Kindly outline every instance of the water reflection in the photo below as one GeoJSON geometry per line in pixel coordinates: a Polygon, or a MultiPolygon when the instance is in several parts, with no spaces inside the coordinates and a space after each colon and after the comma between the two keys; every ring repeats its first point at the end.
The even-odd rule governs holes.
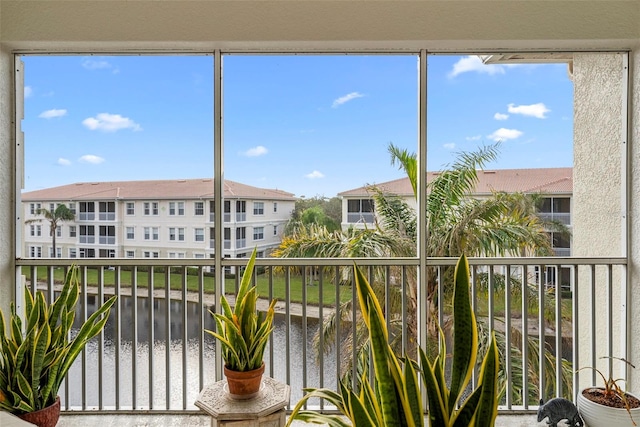
{"type": "MultiPolygon", "coordinates": [[[[87,346],[84,354],[78,358],[69,372],[69,385],[59,390],[64,404],[68,401],[71,409],[85,406],[90,409],[99,407],[129,409],[197,409],[193,404],[199,393],[201,313],[198,303],[172,299],[168,307],[165,299],[138,296],[135,308],[132,296],[121,296],[119,310],[114,306],[104,330],[104,344],[101,351],[98,339],[92,340],[87,346]],[[117,337],[117,323],[115,318],[120,315],[120,345],[116,347],[117,337]],[[153,343],[150,350],[149,342],[153,343]]],[[[306,361],[306,386],[319,387],[319,366],[312,342],[319,325],[318,319],[307,319],[305,340],[302,318],[292,317],[289,333],[291,361],[287,362],[286,345],[286,324],[284,315],[277,315],[272,341],[273,349],[273,371],[270,372],[270,353],[268,348],[265,355],[267,374],[283,382],[287,382],[287,365],[290,370],[291,400],[294,404],[302,395],[304,366],[306,361]],[[306,358],[302,357],[306,350],[306,358]]],[[[215,381],[214,353],[214,338],[205,333],[202,351],[203,359],[202,369],[205,384],[215,381]]],[[[333,379],[328,382],[326,378],[324,386],[336,388],[335,376],[336,368],[335,355],[324,356],[323,367],[325,376],[333,379]]],[[[87,296],[87,310],[90,315],[96,308],[96,296],[87,296]]],[[[215,323],[209,313],[205,312],[204,327],[211,330],[215,323]]],[[[83,317],[83,301],[80,301],[76,318],[83,317]]]]}

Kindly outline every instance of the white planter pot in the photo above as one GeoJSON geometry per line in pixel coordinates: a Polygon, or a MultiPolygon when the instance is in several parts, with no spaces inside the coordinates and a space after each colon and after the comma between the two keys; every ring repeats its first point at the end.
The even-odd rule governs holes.
{"type": "Polygon", "coordinates": [[[625,408],[613,408],[596,403],[584,397],[582,391],[577,395],[577,407],[581,416],[588,427],[634,427],[633,420],[640,425],[640,408],[631,409],[631,414],[633,421],[625,408]]]}

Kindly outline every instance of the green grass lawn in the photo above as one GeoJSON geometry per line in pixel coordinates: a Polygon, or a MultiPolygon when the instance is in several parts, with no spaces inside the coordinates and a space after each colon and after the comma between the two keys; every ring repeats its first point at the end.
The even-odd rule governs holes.
{"type": "MultiPolygon", "coordinates": [[[[290,301],[302,304],[303,284],[302,276],[291,274],[290,279],[290,301]]],[[[273,296],[279,300],[284,301],[286,288],[285,278],[283,274],[273,274],[273,296]]],[[[335,284],[326,282],[322,288],[322,296],[323,306],[335,306],[336,294],[335,284]]],[[[307,285],[306,294],[307,304],[318,305],[320,298],[319,285],[307,285]]],[[[265,297],[269,295],[269,279],[267,274],[256,275],[259,296],[265,297]]],[[[186,282],[187,290],[195,292],[199,291],[199,276],[195,273],[186,275],[186,282]]],[[[166,274],[162,272],[153,272],[153,285],[155,289],[165,289],[166,283],[166,274]]],[[[149,283],[149,271],[137,271],[137,288],[147,288],[149,283]]],[[[182,290],[182,275],[178,273],[170,273],[169,280],[172,290],[182,290]]],[[[215,294],[215,284],[214,277],[206,275],[203,279],[204,292],[208,294],[215,294]]],[[[115,271],[104,269],[104,286],[115,286],[115,271]]],[[[99,270],[88,268],[87,273],[87,285],[97,285],[99,270]]],[[[121,287],[130,287],[132,282],[132,272],[123,270],[120,276],[121,287]]],[[[352,293],[350,286],[340,286],[340,302],[348,301],[351,297],[352,293]]],[[[225,287],[228,293],[235,293],[235,278],[226,278],[225,287]]],[[[64,279],[64,272],[62,268],[54,269],[54,280],[60,284],[64,279]]],[[[40,280],[45,280],[47,276],[47,267],[38,267],[38,276],[40,280]]],[[[31,268],[23,267],[23,273],[29,281],[31,274],[31,268]]]]}

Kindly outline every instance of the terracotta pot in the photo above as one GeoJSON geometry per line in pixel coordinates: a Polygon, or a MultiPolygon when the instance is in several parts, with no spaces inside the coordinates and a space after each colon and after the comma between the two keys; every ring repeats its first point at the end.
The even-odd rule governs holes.
{"type": "Polygon", "coordinates": [[[614,408],[596,403],[586,398],[581,390],[577,397],[577,406],[580,414],[588,427],[607,427],[611,426],[620,427],[633,427],[635,422],[640,422],[640,408],[634,408],[630,409],[631,417],[625,408],[614,408]]]}
{"type": "Polygon", "coordinates": [[[40,410],[29,413],[18,415],[18,417],[30,423],[34,424],[39,427],[54,427],[57,425],[60,415],[60,400],[59,395],[53,404],[40,410]]]}
{"type": "Polygon", "coordinates": [[[243,372],[233,371],[224,366],[224,373],[226,377],[230,397],[234,399],[241,400],[250,399],[258,395],[261,386],[263,373],[264,373],[265,367],[264,362],[259,369],[243,372]]]}

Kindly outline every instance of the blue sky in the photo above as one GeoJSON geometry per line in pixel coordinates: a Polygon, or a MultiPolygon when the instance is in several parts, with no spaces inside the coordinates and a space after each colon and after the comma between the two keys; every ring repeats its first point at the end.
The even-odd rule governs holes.
{"type": "MultiPolygon", "coordinates": [[[[299,196],[332,196],[341,191],[405,176],[391,164],[387,149],[389,142],[416,152],[418,135],[418,61],[415,55],[290,55],[233,55],[223,57],[224,73],[223,102],[224,106],[225,178],[259,187],[283,189],[299,196]]],[[[34,190],[72,182],[213,177],[213,57],[202,56],[25,56],[25,117],[22,127],[25,134],[25,190],[34,190]]],[[[483,65],[477,56],[430,56],[428,62],[428,170],[437,170],[455,160],[456,154],[501,140],[500,157],[490,168],[554,167],[572,166],[572,86],[565,64],[483,65]]]]}

